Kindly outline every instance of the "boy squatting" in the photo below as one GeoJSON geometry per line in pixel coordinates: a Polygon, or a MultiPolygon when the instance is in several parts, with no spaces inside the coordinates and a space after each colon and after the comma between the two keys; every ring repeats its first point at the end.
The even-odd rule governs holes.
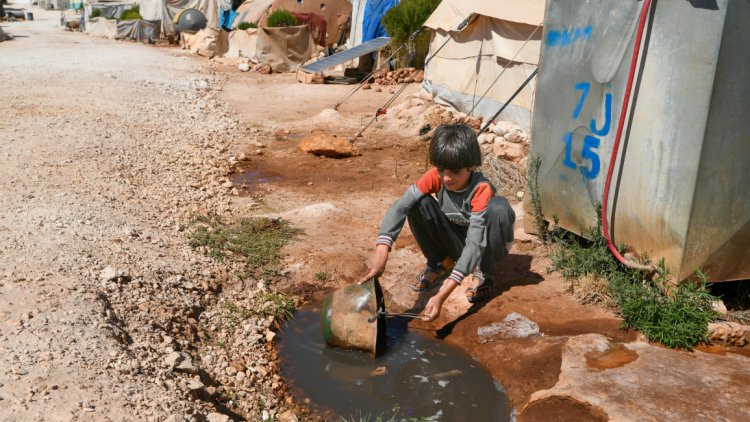
{"type": "Polygon", "coordinates": [[[430,298],[422,314],[423,320],[432,321],[439,316],[443,303],[471,272],[479,284],[466,290],[467,301],[474,303],[489,299],[494,288],[496,266],[507,254],[512,245],[515,214],[506,198],[496,195],[496,189],[482,173],[476,170],[482,163],[482,154],[475,132],[465,124],[452,125],[442,125],[435,130],[429,149],[429,159],[433,166],[390,207],[382,221],[374,252],[367,262],[367,273],[358,283],[363,283],[373,277],[379,277],[385,271],[388,255],[406,220],[427,262],[412,289],[416,292],[426,291],[443,282],[437,294],[430,298]]]}

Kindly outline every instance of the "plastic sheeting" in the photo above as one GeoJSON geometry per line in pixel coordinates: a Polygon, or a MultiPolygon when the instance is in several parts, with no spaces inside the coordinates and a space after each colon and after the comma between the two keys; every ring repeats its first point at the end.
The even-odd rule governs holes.
{"type": "MultiPolygon", "coordinates": [[[[274,0],[270,11],[285,9],[295,13],[300,13],[305,14],[310,13],[322,16],[326,22],[327,38],[329,46],[339,41],[351,15],[352,7],[348,0],[321,0],[311,1],[285,0],[274,0]]],[[[263,26],[266,22],[262,22],[263,26]]]]}
{"type": "Polygon", "coordinates": [[[362,35],[365,7],[368,0],[350,0],[352,7],[351,19],[349,37],[346,43],[348,49],[363,43],[362,39],[362,35]]]}
{"type": "Polygon", "coordinates": [[[1,27],[0,28],[0,42],[10,40],[12,40],[12,38],[3,31],[1,27]]]}
{"type": "Polygon", "coordinates": [[[117,37],[117,21],[112,19],[107,19],[103,17],[96,17],[88,20],[86,27],[86,33],[90,35],[113,39],[117,37]]]}
{"type": "Polygon", "coordinates": [[[278,28],[259,28],[257,34],[257,53],[259,61],[271,65],[274,72],[287,72],[292,71],[309,60],[315,52],[315,44],[306,25],[288,27],[278,28]]]}
{"type": "Polygon", "coordinates": [[[270,8],[274,0],[246,0],[237,10],[238,15],[233,24],[234,29],[240,22],[246,22],[255,24],[259,26],[261,19],[267,17],[270,8]]]}
{"type": "Polygon", "coordinates": [[[301,13],[291,12],[299,25],[307,25],[315,42],[317,45],[326,46],[326,34],[327,22],[322,16],[311,13],[301,13]]]}
{"type": "Polygon", "coordinates": [[[235,58],[247,58],[256,63],[259,61],[257,55],[257,33],[258,29],[252,28],[254,29],[242,30],[236,30],[229,33],[228,38],[228,49],[224,56],[224,57],[235,58]]]}
{"type": "Polygon", "coordinates": [[[376,38],[388,36],[388,35],[382,25],[381,20],[384,14],[393,7],[399,4],[400,0],[368,0],[366,4],[363,16],[362,35],[362,43],[376,38]]]}
{"type": "Polygon", "coordinates": [[[160,21],[149,21],[141,19],[136,20],[118,21],[117,26],[116,39],[127,39],[136,41],[155,40],[159,39],[161,23],[160,21]]]}
{"type": "MultiPolygon", "coordinates": [[[[124,10],[131,8],[133,4],[132,2],[128,3],[95,3],[91,5],[92,9],[96,9],[101,11],[101,17],[106,18],[115,19],[119,19],[122,14],[124,10]]],[[[140,16],[144,16],[143,14],[140,16]]]]}
{"type": "Polygon", "coordinates": [[[191,8],[196,9],[203,13],[207,20],[209,28],[219,28],[219,7],[218,0],[138,0],[141,16],[146,20],[161,20],[161,33],[165,35],[171,35],[176,33],[173,25],[173,21],[176,14],[182,10],[191,8]]]}
{"type": "MultiPolygon", "coordinates": [[[[542,23],[543,10],[539,11],[535,1],[528,2],[529,11],[499,11],[493,8],[488,9],[495,16],[507,14],[517,21],[521,15],[527,20],[536,21],[533,25],[476,14],[470,6],[487,7],[488,0],[444,0],[434,13],[444,22],[456,22],[454,27],[472,14],[476,16],[462,32],[449,31],[438,29],[434,31],[430,46],[430,53],[444,46],[426,67],[423,86],[436,102],[466,113],[474,109],[471,115],[489,118],[501,107],[537,67],[539,58],[543,30],[535,26],[542,23]],[[485,91],[487,96],[480,100],[485,91]]],[[[530,129],[535,87],[533,80],[511,103],[498,119],[514,122],[526,130],[530,129]]],[[[436,22],[431,15],[427,22],[436,22]]]]}

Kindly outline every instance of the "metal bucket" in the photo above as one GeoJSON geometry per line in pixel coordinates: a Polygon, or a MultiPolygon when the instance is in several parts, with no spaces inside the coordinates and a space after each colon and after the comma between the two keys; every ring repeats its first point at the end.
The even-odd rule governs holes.
{"type": "Polygon", "coordinates": [[[383,353],[386,341],[385,319],[380,315],[386,312],[381,288],[377,280],[373,278],[360,285],[352,284],[326,295],[322,310],[322,328],[325,341],[330,346],[366,351],[375,357],[383,353]]]}

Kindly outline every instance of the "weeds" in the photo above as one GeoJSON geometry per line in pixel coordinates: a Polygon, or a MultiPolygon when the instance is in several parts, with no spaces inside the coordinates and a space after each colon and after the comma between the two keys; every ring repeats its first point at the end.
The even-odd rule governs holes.
{"type": "Polygon", "coordinates": [[[614,303],[623,320],[624,327],[639,330],[651,341],[659,342],[668,347],[691,350],[696,344],[709,342],[708,323],[717,316],[710,305],[716,298],[709,293],[704,274],[696,270],[696,282],[683,282],[676,286],[670,284],[668,272],[662,262],[660,276],[652,281],[646,280],[640,271],[628,268],[617,261],[607,248],[607,243],[599,229],[593,229],[588,232],[593,240],[589,241],[568,233],[556,233],[550,236],[550,256],[553,262],[551,270],[558,270],[571,284],[573,290],[579,287],[576,296],[601,304],[614,303]],[[587,286],[582,285],[588,278],[602,282],[587,286]]]}
{"type": "Polygon", "coordinates": [[[273,316],[277,319],[287,319],[291,317],[293,312],[295,309],[295,298],[278,293],[265,293],[258,298],[261,304],[259,314],[266,316],[273,316]]]}
{"type": "Polygon", "coordinates": [[[285,9],[277,9],[271,13],[268,17],[266,22],[267,26],[271,28],[276,27],[283,27],[296,26],[297,24],[296,19],[290,11],[285,9]]]}
{"type": "Polygon", "coordinates": [[[253,28],[257,28],[257,24],[250,22],[240,22],[237,27],[237,29],[241,30],[245,30],[253,28]]]}
{"type": "Polygon", "coordinates": [[[662,260],[658,277],[653,281],[646,279],[645,274],[622,265],[609,250],[607,241],[602,232],[600,205],[597,210],[597,224],[588,230],[588,240],[556,227],[550,231],[541,206],[538,181],[541,159],[533,156],[529,161],[527,185],[530,193],[531,212],[538,235],[548,247],[552,265],[549,271],[559,271],[570,283],[570,291],[583,303],[594,303],[610,308],[614,307],[623,319],[623,326],[641,331],[651,341],[659,342],[668,347],[691,350],[696,344],[709,342],[708,323],[718,317],[712,307],[712,302],[717,299],[708,290],[705,274],[696,270],[696,281],[686,281],[675,286],[669,282],[669,275],[662,260]]]}
{"type": "Polygon", "coordinates": [[[281,249],[295,236],[302,231],[291,227],[285,222],[280,220],[261,218],[244,219],[233,225],[227,225],[213,217],[199,216],[195,222],[198,227],[189,234],[189,244],[193,247],[204,247],[207,255],[219,261],[230,256],[243,260],[250,272],[255,272],[264,275],[274,274],[280,270],[282,254],[281,249]]]}
{"type": "Polygon", "coordinates": [[[328,279],[328,275],[327,273],[323,271],[320,271],[315,273],[315,277],[317,280],[322,282],[327,280],[328,279]]]}
{"type": "Polygon", "coordinates": [[[134,20],[143,19],[140,13],[140,7],[138,4],[134,4],[131,8],[124,10],[121,14],[119,20],[123,21],[128,20],[134,20]]]}

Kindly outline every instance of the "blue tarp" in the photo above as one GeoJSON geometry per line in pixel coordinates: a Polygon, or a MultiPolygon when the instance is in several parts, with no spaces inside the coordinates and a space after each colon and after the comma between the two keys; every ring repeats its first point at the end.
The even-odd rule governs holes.
{"type": "Polygon", "coordinates": [[[220,10],[219,19],[219,27],[224,28],[231,31],[231,26],[235,19],[237,18],[238,14],[235,10],[230,9],[228,10],[220,10]]]}
{"type": "Polygon", "coordinates": [[[365,7],[363,19],[362,41],[363,43],[379,37],[388,37],[388,35],[381,23],[381,19],[386,12],[393,7],[399,4],[400,0],[367,0],[365,7]]]}

